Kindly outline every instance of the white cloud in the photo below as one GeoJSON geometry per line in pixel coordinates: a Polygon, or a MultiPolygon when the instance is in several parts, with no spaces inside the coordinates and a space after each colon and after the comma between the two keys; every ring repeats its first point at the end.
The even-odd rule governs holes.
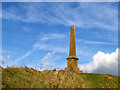
{"type": "Polygon", "coordinates": [[[55,53],[55,51],[52,51],[52,53],[48,52],[43,58],[41,61],[42,61],[43,68],[45,69],[47,66],[48,68],[51,62],[50,61],[50,60],[55,53]]]}
{"type": "Polygon", "coordinates": [[[84,72],[91,73],[96,73],[107,74],[118,75],[118,49],[115,50],[117,51],[110,53],[105,53],[101,51],[98,51],[97,54],[96,53],[93,57],[93,61],[85,65],[80,65],[80,67],[83,71],[84,69],[84,72]]]}
{"type": "Polygon", "coordinates": [[[118,14],[117,5],[116,3],[116,7],[112,7],[114,6],[111,4],[107,4],[105,5],[101,3],[79,3],[78,2],[77,7],[73,8],[70,3],[68,4],[67,2],[66,4],[64,3],[58,4],[60,3],[49,3],[51,5],[48,5],[48,3],[43,3],[44,4],[38,3],[30,3],[26,5],[24,2],[23,4],[19,4],[18,7],[13,6],[11,7],[6,8],[8,9],[3,9],[3,18],[7,19],[16,20],[29,23],[36,23],[41,22],[39,23],[44,23],[52,25],[58,24],[62,24],[66,26],[69,26],[73,24],[77,27],[82,28],[101,28],[109,30],[117,30],[118,22],[118,18],[117,20],[118,14]],[[20,12],[20,11],[24,11],[25,13],[20,12]],[[45,7],[48,6],[48,7],[46,10],[45,7]],[[57,5],[57,9],[56,7],[57,5]],[[20,9],[22,10],[19,10],[20,9]]]}

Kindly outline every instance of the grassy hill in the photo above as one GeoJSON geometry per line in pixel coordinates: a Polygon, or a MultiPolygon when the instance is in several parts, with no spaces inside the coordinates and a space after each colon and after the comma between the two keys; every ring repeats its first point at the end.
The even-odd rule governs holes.
{"type": "Polygon", "coordinates": [[[59,71],[55,70],[51,70],[38,71],[34,69],[26,67],[21,67],[17,68],[13,67],[7,67],[6,69],[2,68],[2,87],[5,88],[118,88],[118,78],[117,76],[109,75],[99,74],[81,73],[78,74],[65,72],[62,70],[59,71]]]}

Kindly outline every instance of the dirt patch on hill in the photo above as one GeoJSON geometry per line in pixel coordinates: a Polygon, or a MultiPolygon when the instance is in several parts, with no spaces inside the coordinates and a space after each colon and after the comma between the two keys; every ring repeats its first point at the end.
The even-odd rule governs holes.
{"type": "Polygon", "coordinates": [[[108,77],[108,79],[114,79],[110,76],[106,75],[103,76],[108,77]]]}

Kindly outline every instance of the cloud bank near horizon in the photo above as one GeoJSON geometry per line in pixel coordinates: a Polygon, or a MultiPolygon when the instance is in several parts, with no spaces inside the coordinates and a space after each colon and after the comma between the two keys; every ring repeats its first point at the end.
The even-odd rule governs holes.
{"type": "Polygon", "coordinates": [[[80,65],[80,68],[85,72],[90,73],[94,73],[107,74],[118,75],[118,49],[115,50],[117,51],[110,53],[105,53],[101,51],[98,51],[93,57],[93,61],[92,61],[89,63],[85,65],[80,65]]]}

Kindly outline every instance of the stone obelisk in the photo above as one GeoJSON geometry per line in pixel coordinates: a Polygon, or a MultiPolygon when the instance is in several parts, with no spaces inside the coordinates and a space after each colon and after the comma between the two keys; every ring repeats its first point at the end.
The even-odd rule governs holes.
{"type": "Polygon", "coordinates": [[[77,72],[81,72],[83,71],[79,70],[78,65],[78,58],[76,56],[76,45],[75,32],[75,27],[73,24],[71,27],[70,39],[70,43],[69,56],[67,59],[67,68],[64,69],[67,71],[77,72]]]}

